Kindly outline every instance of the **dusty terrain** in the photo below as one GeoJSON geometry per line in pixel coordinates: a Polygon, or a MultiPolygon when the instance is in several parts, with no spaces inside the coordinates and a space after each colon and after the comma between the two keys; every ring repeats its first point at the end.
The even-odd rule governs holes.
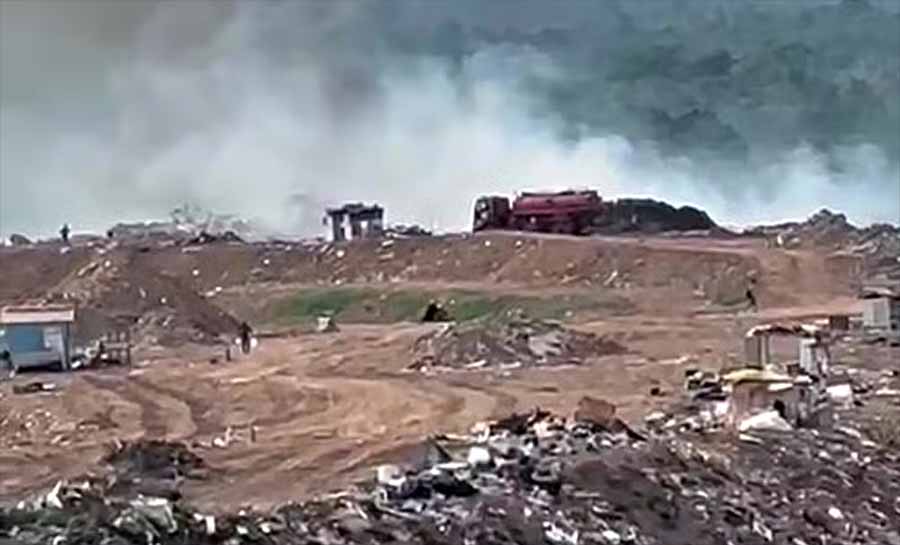
{"type": "Polygon", "coordinates": [[[496,234],[481,236],[350,243],[344,246],[275,244],[213,244],[189,248],[151,245],[101,245],[78,247],[63,255],[57,245],[0,250],[0,302],[40,297],[75,300],[84,311],[80,332],[100,331],[113,316],[136,314],[139,333],[154,342],[139,343],[134,367],[84,370],[76,373],[23,374],[0,386],[0,496],[6,499],[92,469],[112,441],[148,437],[179,439],[194,444],[213,469],[207,481],[187,483],[187,498],[210,509],[223,510],[246,504],[268,505],[332,489],[364,476],[373,464],[394,459],[428,433],[462,431],[477,421],[539,406],[567,413],[583,395],[609,399],[626,418],[637,418],[679,394],[687,367],[716,369],[739,358],[741,333],[758,322],[775,319],[805,319],[860,310],[851,288],[857,279],[854,261],[835,261],[827,251],[769,249],[758,239],[574,238],[496,234]],[[491,297],[502,295],[533,298],[537,307],[572,304],[564,319],[580,330],[608,336],[626,348],[627,354],[594,358],[579,367],[422,373],[407,372],[416,338],[439,326],[406,322],[390,323],[377,313],[357,324],[340,322],[341,332],[316,335],[272,315],[279,302],[302,289],[362,286],[386,294],[402,289],[440,295],[456,289],[491,297]],[[263,334],[257,352],[225,363],[223,343],[234,335],[233,323],[250,318],[263,334]],[[15,395],[11,386],[37,380],[51,381],[59,387],[52,393],[15,395]],[[751,277],[757,279],[760,313],[743,310],[743,294],[751,277]],[[648,395],[657,386],[662,395],[648,395]]]}

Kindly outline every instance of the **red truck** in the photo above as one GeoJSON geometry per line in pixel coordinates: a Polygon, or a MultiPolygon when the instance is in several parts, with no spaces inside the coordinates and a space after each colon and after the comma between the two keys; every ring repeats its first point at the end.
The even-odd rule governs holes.
{"type": "Polygon", "coordinates": [[[475,204],[473,231],[501,229],[582,235],[588,234],[589,230],[605,212],[604,204],[599,194],[593,190],[569,190],[556,192],[528,192],[518,195],[511,204],[508,198],[500,196],[490,196],[480,197],[475,204]]]}
{"type": "Polygon", "coordinates": [[[506,196],[482,196],[475,201],[473,231],[494,230],[509,230],[580,235],[638,232],[650,233],[668,231],[712,230],[716,225],[705,212],[689,206],[676,208],[664,202],[641,198],[628,198],[605,202],[595,190],[568,190],[555,192],[528,192],[520,194],[511,202],[506,196]]]}

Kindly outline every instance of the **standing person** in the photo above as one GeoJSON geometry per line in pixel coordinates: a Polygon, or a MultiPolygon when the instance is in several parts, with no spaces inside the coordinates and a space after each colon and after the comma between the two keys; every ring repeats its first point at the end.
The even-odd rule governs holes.
{"type": "Polygon", "coordinates": [[[245,354],[249,353],[251,349],[251,343],[252,329],[247,322],[242,322],[239,329],[240,339],[242,352],[245,354]]]}
{"type": "Polygon", "coordinates": [[[746,297],[748,301],[748,305],[754,312],[758,311],[757,299],[754,292],[755,282],[751,281],[751,282],[746,291],[746,297]]]}
{"type": "Polygon", "coordinates": [[[60,230],[60,235],[62,240],[64,244],[69,245],[69,237],[71,230],[69,224],[64,224],[60,230]]]}

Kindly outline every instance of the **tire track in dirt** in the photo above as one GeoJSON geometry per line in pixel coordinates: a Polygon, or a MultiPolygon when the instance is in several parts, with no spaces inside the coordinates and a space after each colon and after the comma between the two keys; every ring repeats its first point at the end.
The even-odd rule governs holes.
{"type": "Polygon", "coordinates": [[[340,401],[336,395],[331,391],[310,386],[300,386],[296,390],[267,380],[263,387],[263,392],[272,405],[269,416],[262,418],[254,418],[254,424],[263,427],[277,427],[291,423],[302,417],[310,417],[324,413],[330,406],[340,401]]]}
{"type": "Polygon", "coordinates": [[[96,388],[111,392],[117,395],[124,404],[136,407],[140,413],[140,429],[143,435],[154,437],[165,437],[169,430],[164,406],[150,396],[144,393],[126,378],[115,376],[103,376],[86,374],[82,377],[87,383],[96,388]]]}
{"type": "Polygon", "coordinates": [[[220,417],[215,417],[214,404],[201,396],[189,394],[185,391],[164,386],[153,382],[143,377],[131,377],[131,381],[136,385],[148,391],[155,397],[168,398],[187,408],[187,421],[193,429],[188,435],[206,435],[220,432],[223,428],[220,417]]]}

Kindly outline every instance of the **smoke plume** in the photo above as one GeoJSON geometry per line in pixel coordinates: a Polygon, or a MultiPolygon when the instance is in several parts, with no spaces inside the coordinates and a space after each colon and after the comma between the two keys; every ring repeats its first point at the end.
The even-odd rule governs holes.
{"type": "Polygon", "coordinates": [[[718,222],[744,223],[802,217],[823,206],[839,209],[857,222],[900,221],[900,15],[897,2],[626,2],[466,1],[444,2],[206,2],[4,1],[0,5],[0,232],[50,233],[68,221],[78,230],[100,230],[117,221],[165,217],[170,209],[185,202],[257,219],[279,232],[306,234],[320,232],[322,206],[347,201],[377,201],[386,206],[389,220],[447,229],[467,228],[473,199],[482,194],[544,188],[595,187],[606,196],[650,196],[706,208],[718,222]]]}

